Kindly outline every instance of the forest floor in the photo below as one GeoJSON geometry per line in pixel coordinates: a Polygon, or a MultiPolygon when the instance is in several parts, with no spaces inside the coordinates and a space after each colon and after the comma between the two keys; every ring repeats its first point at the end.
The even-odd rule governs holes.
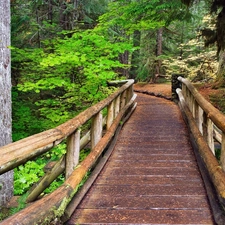
{"type": "MultiPolygon", "coordinates": [[[[213,88],[213,84],[205,83],[200,83],[198,84],[194,84],[194,85],[203,96],[203,97],[209,101],[217,108],[224,113],[225,113],[225,88],[223,88],[217,89],[213,88]]],[[[152,93],[157,96],[157,95],[161,95],[167,97],[167,98],[171,98],[171,92],[172,94],[171,87],[171,83],[161,83],[157,84],[143,83],[137,83],[134,85],[134,89],[138,91],[142,91],[152,93]]]]}

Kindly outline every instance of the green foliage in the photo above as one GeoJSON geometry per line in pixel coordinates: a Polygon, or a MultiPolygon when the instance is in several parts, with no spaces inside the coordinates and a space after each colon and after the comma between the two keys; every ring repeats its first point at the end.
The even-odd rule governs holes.
{"type": "Polygon", "coordinates": [[[38,108],[28,99],[32,99],[32,95],[27,95],[20,91],[15,87],[13,87],[12,90],[12,119],[13,117],[12,123],[13,137],[13,141],[16,141],[31,135],[34,134],[38,133],[48,128],[49,127],[48,123],[41,118],[39,117],[38,108]]]}
{"type": "MultiPolygon", "coordinates": [[[[25,92],[25,102],[15,101],[15,120],[20,117],[29,122],[35,115],[41,123],[40,130],[34,129],[32,130],[37,131],[50,128],[62,123],[76,115],[81,111],[109,95],[112,91],[107,86],[107,80],[115,79],[118,76],[116,72],[118,68],[125,67],[118,60],[118,55],[126,50],[131,50],[131,46],[127,43],[111,43],[106,38],[94,31],[89,30],[85,31],[77,31],[73,34],[67,34],[64,39],[60,39],[45,42],[45,48],[41,49],[12,49],[12,61],[13,69],[19,73],[17,77],[18,84],[14,96],[15,99],[19,99],[19,94],[25,92]],[[19,104],[25,104],[24,107],[18,108],[19,104]],[[67,37],[69,35],[72,37],[67,37]]],[[[15,128],[24,127],[23,122],[17,120],[19,124],[15,124],[15,128]]],[[[33,128],[31,124],[27,124],[33,128]]],[[[24,137],[25,134],[19,136],[24,137]]]]}
{"type": "Polygon", "coordinates": [[[86,158],[89,153],[90,153],[91,149],[87,148],[88,149],[82,149],[80,152],[80,156],[79,161],[81,162],[86,158]]]}
{"type": "Polygon", "coordinates": [[[215,148],[215,156],[218,161],[220,161],[221,155],[221,148],[215,148]]]}
{"type": "Polygon", "coordinates": [[[189,12],[185,6],[181,4],[180,0],[164,1],[160,1],[156,0],[148,1],[147,0],[141,1],[129,1],[124,0],[120,1],[114,1],[109,4],[109,8],[108,12],[99,17],[100,23],[102,27],[110,27],[115,28],[119,27],[125,30],[127,33],[132,34],[136,30],[148,30],[157,29],[168,25],[174,20],[185,20],[190,17],[189,12]]]}
{"type": "Polygon", "coordinates": [[[60,159],[66,152],[66,144],[64,143],[62,143],[56,146],[50,151],[45,154],[44,155],[44,159],[47,159],[49,161],[56,161],[60,159]]]}
{"type": "MultiPolygon", "coordinates": [[[[120,68],[124,67],[118,60],[118,55],[126,50],[131,50],[131,46],[127,43],[112,43],[100,34],[94,31],[88,30],[86,31],[66,32],[63,39],[57,39],[43,42],[44,49],[24,49],[12,48],[12,67],[17,76],[13,79],[19,84],[13,90],[13,132],[14,140],[18,140],[25,137],[56,126],[75,116],[81,111],[104,98],[110,94],[114,89],[107,88],[107,81],[118,77],[116,71],[120,68]]],[[[54,161],[59,159],[65,152],[65,144],[61,144],[35,161],[27,163],[15,169],[15,194],[18,195],[24,194],[40,177],[44,175],[43,168],[48,161],[54,161]]],[[[65,177],[61,176],[45,191],[51,191],[60,185],[65,177]]],[[[81,155],[81,160],[90,152],[85,150],[81,155]]]]}
{"type": "Polygon", "coordinates": [[[183,22],[175,21],[168,27],[171,34],[167,36],[166,42],[167,48],[165,52],[168,56],[168,49],[169,51],[170,57],[164,61],[164,66],[166,70],[169,74],[176,73],[183,73],[193,81],[208,81],[214,79],[215,77],[218,65],[216,57],[216,47],[209,48],[205,48],[204,44],[204,40],[201,36],[199,31],[208,26],[209,27],[213,26],[212,18],[207,15],[206,7],[204,3],[199,4],[190,9],[193,16],[191,21],[187,21],[183,22]]]}
{"type": "Polygon", "coordinates": [[[10,216],[10,212],[9,209],[5,208],[1,208],[0,215],[0,222],[4,220],[5,219],[10,216]]]}
{"type": "Polygon", "coordinates": [[[16,207],[10,208],[10,214],[12,215],[18,212],[26,207],[26,199],[28,195],[29,194],[23,194],[23,195],[19,197],[18,202],[18,206],[16,207]]]}
{"type": "MultiPolygon", "coordinates": [[[[46,153],[40,157],[35,161],[30,161],[28,162],[24,165],[19,166],[18,168],[14,169],[14,194],[17,195],[24,195],[31,187],[33,185],[44,175],[44,171],[43,169],[46,164],[47,163],[51,161],[56,161],[60,159],[66,152],[66,145],[65,143],[61,143],[55,147],[50,151],[46,153]]],[[[45,190],[45,193],[50,193],[62,184],[64,180],[64,176],[60,175],[50,186],[50,187],[45,190]]]]}
{"type": "Polygon", "coordinates": [[[34,161],[30,161],[26,163],[26,167],[25,165],[20,165],[18,168],[14,169],[15,173],[14,174],[14,194],[17,195],[21,195],[28,191],[31,186],[32,185],[39,180],[39,178],[43,176],[44,174],[43,168],[45,165],[46,164],[41,164],[34,161]]]}
{"type": "Polygon", "coordinates": [[[107,8],[108,0],[96,0],[88,1],[90,0],[74,1],[65,1],[57,0],[49,1],[37,0],[33,1],[27,0],[12,0],[11,3],[11,15],[12,45],[18,47],[41,47],[42,43],[41,42],[48,39],[50,40],[56,38],[59,32],[63,30],[72,30],[79,27],[83,29],[92,28],[96,25],[96,21],[99,15],[103,14],[107,8]]]}
{"type": "Polygon", "coordinates": [[[62,174],[58,177],[57,178],[57,179],[52,182],[50,186],[46,189],[45,189],[44,193],[48,194],[49,193],[53,192],[55,190],[63,184],[65,180],[65,178],[64,174],[62,174]]]}

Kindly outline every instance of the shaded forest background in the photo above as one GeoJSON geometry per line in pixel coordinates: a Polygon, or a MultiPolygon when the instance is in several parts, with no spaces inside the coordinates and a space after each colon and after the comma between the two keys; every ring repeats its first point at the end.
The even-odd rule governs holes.
{"type": "Polygon", "coordinates": [[[205,38],[208,34],[216,36],[218,10],[214,14],[210,11],[212,4],[206,1],[190,2],[182,2],[178,0],[168,1],[143,1],[75,0],[12,0],[11,4],[12,24],[12,71],[13,93],[13,140],[15,141],[35,133],[40,132],[63,122],[67,120],[107,95],[112,91],[107,87],[107,80],[117,79],[132,78],[137,81],[156,82],[161,78],[169,79],[172,73],[182,73],[193,81],[209,81],[215,78],[218,70],[218,57],[216,44],[206,48],[204,41],[208,40],[208,45],[214,42],[205,38]]]}
{"type": "MultiPolygon", "coordinates": [[[[12,31],[11,52],[12,56],[13,140],[15,141],[56,126],[75,116],[86,108],[104,98],[114,91],[113,87],[108,87],[107,81],[111,80],[132,78],[137,82],[161,82],[169,81],[172,74],[176,73],[184,75],[194,82],[213,83],[215,87],[223,87],[224,81],[225,56],[223,39],[225,18],[225,1],[186,1],[174,0],[170,1],[146,0],[122,0],[116,1],[102,0],[11,0],[12,31]]],[[[15,195],[23,195],[29,188],[42,174],[42,169],[46,162],[55,160],[60,157],[65,150],[65,145],[62,144],[50,154],[46,155],[35,162],[30,162],[25,166],[21,166],[15,170],[15,195]]],[[[62,176],[57,183],[63,182],[62,176]]],[[[59,184],[53,184],[52,189],[59,184]]]]}

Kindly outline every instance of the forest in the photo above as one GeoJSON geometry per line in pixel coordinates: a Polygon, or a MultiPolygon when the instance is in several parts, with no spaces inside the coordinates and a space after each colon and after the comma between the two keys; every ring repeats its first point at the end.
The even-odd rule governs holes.
{"type": "MultiPolygon", "coordinates": [[[[212,83],[214,88],[222,88],[225,84],[225,25],[225,0],[173,0],[169,1],[157,0],[120,0],[116,1],[106,0],[11,0],[11,69],[12,91],[12,132],[13,142],[54,127],[66,121],[107,96],[114,91],[113,87],[108,86],[108,81],[122,79],[133,79],[137,82],[157,83],[157,82],[169,82],[172,74],[182,74],[193,82],[212,83]]],[[[47,161],[53,161],[59,158],[65,150],[65,145],[61,144],[57,149],[41,158],[15,169],[14,174],[14,194],[22,196],[42,175],[42,169],[47,161]]],[[[49,188],[52,190],[62,182],[63,176],[49,188]]],[[[83,158],[88,150],[83,150],[83,158]]]]}
{"type": "Polygon", "coordinates": [[[12,0],[11,5],[11,40],[13,99],[13,140],[15,141],[30,135],[47,129],[63,122],[106,96],[112,91],[107,86],[107,81],[115,79],[133,78],[137,81],[150,82],[157,82],[157,77],[169,78],[174,73],[179,73],[189,77],[193,81],[208,81],[216,79],[219,86],[224,84],[220,80],[224,73],[217,69],[223,70],[223,44],[217,36],[219,23],[217,19],[223,12],[222,5],[213,4],[208,1],[181,2],[177,0],[166,2],[154,0],[150,2],[146,1],[118,1],[96,0],[91,1],[66,0],[36,0],[32,1],[22,0],[12,0]]]}

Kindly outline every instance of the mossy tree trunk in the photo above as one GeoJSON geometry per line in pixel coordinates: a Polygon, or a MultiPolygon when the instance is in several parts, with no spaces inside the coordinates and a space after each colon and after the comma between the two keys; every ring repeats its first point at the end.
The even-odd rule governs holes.
{"type": "Polygon", "coordinates": [[[217,74],[216,81],[216,86],[218,87],[225,86],[225,50],[221,52],[219,58],[219,62],[217,74]]]}
{"type": "MultiPolygon", "coordinates": [[[[0,147],[5,145],[11,143],[12,139],[12,132],[11,111],[11,71],[10,48],[9,50],[10,42],[10,0],[1,0],[0,3],[0,147]]],[[[12,197],[13,193],[13,170],[0,176],[0,208],[12,197]]]]}

